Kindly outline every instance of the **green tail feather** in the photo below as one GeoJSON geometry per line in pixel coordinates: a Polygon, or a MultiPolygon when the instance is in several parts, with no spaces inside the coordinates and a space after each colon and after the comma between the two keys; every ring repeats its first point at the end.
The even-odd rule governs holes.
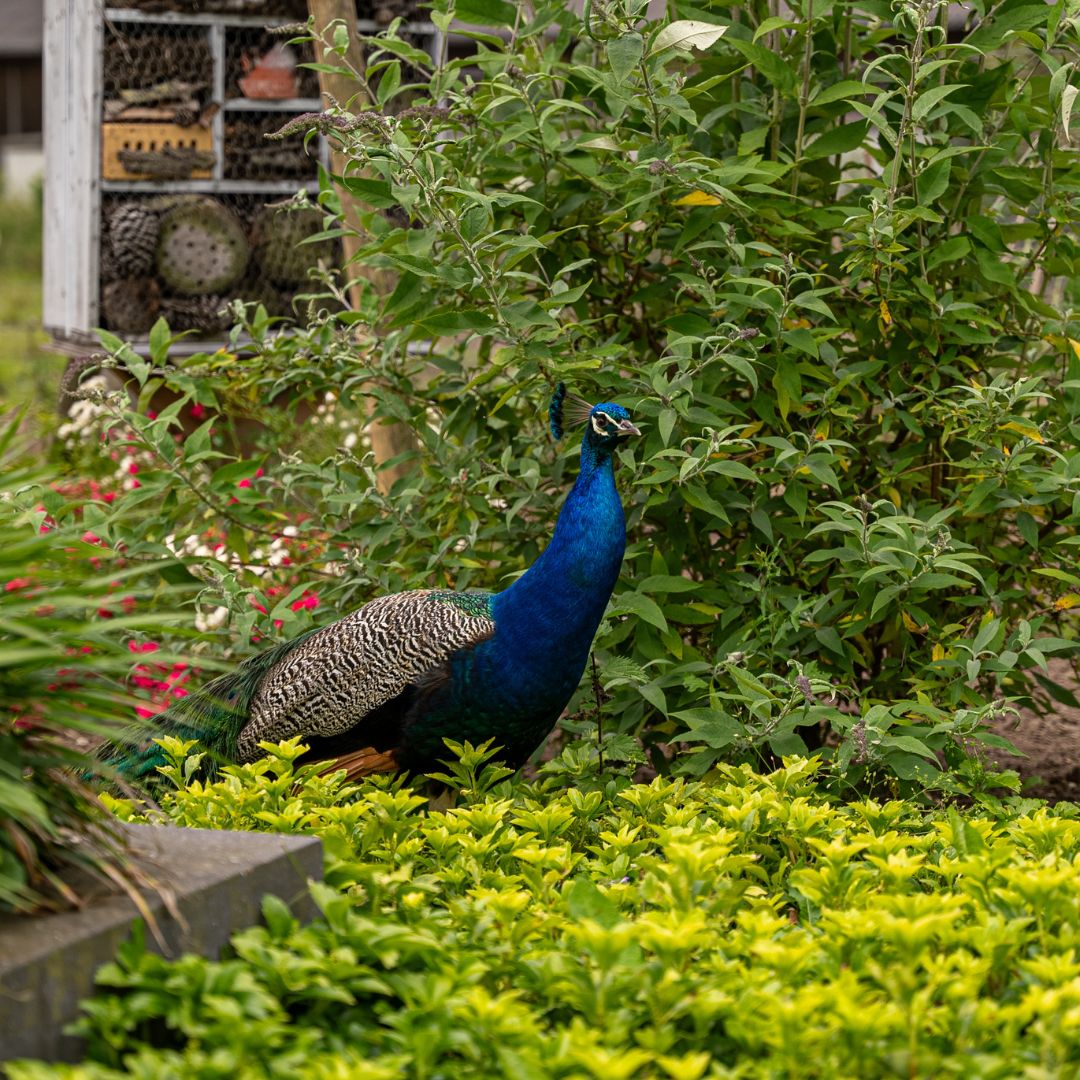
{"type": "Polygon", "coordinates": [[[153,781],[158,767],[167,764],[165,752],[152,740],[167,736],[198,741],[207,754],[203,764],[203,775],[213,779],[220,765],[235,761],[237,740],[249,717],[251,702],[261,681],[274,665],[317,630],[312,630],[289,641],[269,649],[241,663],[234,671],[215,679],[202,688],[179,699],[163,713],[144,724],[132,727],[120,740],[103,748],[107,763],[128,781],[153,781]]]}

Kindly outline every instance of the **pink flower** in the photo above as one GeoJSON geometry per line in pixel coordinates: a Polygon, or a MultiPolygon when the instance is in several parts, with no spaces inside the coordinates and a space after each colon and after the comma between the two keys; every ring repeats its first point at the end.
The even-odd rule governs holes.
{"type": "Polygon", "coordinates": [[[5,584],[4,589],[5,592],[11,592],[31,586],[32,582],[30,578],[22,577],[13,579],[5,584]]]}
{"type": "Polygon", "coordinates": [[[159,647],[158,643],[151,642],[139,643],[131,639],[128,643],[129,651],[133,653],[148,653],[157,651],[159,647]]]}
{"type": "Polygon", "coordinates": [[[86,531],[81,538],[82,542],[90,544],[103,545],[103,540],[91,531],[86,531]]]}
{"type": "Polygon", "coordinates": [[[115,500],[116,496],[115,492],[106,492],[102,495],[102,499],[108,504],[110,504],[115,500]]]}
{"type": "Polygon", "coordinates": [[[265,474],[264,470],[261,466],[256,469],[255,474],[254,474],[256,478],[262,478],[265,474]]]}
{"type": "Polygon", "coordinates": [[[148,419],[153,420],[157,418],[158,414],[155,410],[147,410],[146,416],[148,419]]]}
{"type": "Polygon", "coordinates": [[[244,478],[237,482],[237,486],[241,488],[252,488],[252,482],[250,478],[244,478]]]}
{"type": "Polygon", "coordinates": [[[135,709],[136,714],[143,719],[149,719],[165,711],[166,707],[162,704],[152,702],[145,705],[137,706],[135,709]]]}
{"type": "Polygon", "coordinates": [[[253,596],[249,596],[249,602],[256,610],[264,614],[267,614],[267,608],[253,596]]]}
{"type": "Polygon", "coordinates": [[[291,607],[293,611],[305,610],[313,610],[320,604],[317,596],[313,594],[308,594],[297,600],[292,603],[291,607]]]}
{"type": "Polygon", "coordinates": [[[130,461],[127,468],[127,472],[131,475],[136,475],[139,471],[139,464],[135,461],[130,461]]]}
{"type": "Polygon", "coordinates": [[[204,418],[206,414],[205,408],[201,403],[197,403],[192,405],[189,411],[191,418],[196,420],[200,420],[204,418]]]}

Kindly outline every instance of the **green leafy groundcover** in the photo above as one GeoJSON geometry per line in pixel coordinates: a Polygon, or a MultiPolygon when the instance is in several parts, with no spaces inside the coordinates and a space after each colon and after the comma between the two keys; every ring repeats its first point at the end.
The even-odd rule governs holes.
{"type": "MultiPolygon", "coordinates": [[[[609,780],[567,788],[554,770],[537,782],[507,784],[468,747],[455,769],[463,804],[444,813],[426,810],[426,799],[392,780],[376,779],[358,788],[294,764],[299,748],[286,742],[256,764],[231,768],[215,786],[194,785],[164,798],[164,812],[178,824],[318,833],[327,847],[327,882],[314,888],[324,918],[301,929],[276,898],[265,901],[266,925],[236,934],[232,959],[163,961],[133,940],[100,975],[102,995],[86,1005],[81,1030],[90,1039],[92,1065],[11,1067],[12,1079],[295,1077],[539,1078],[862,1077],[1066,1078],[1080,1069],[1080,826],[1075,807],[1018,800],[973,812],[923,811],[904,801],[842,803],[820,793],[814,759],[793,759],[767,777],[742,766],[721,766],[712,782],[609,780]]],[[[131,804],[112,803],[121,816],[133,816],[131,804]]]]}

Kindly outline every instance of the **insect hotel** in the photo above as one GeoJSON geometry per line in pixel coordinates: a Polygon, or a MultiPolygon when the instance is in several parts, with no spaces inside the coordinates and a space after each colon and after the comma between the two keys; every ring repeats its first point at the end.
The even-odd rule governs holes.
{"type": "MultiPolygon", "coordinates": [[[[321,109],[317,73],[303,66],[314,59],[310,44],[288,44],[294,33],[276,29],[307,20],[307,0],[130,0],[125,7],[106,7],[98,0],[45,0],[46,175],[44,323],[58,349],[78,357],[97,347],[96,328],[105,328],[145,352],[149,328],[163,315],[174,332],[191,332],[180,348],[204,351],[226,332],[230,300],[260,301],[271,315],[293,315],[296,296],[310,290],[310,269],[337,256],[332,243],[299,243],[323,227],[317,211],[280,210],[299,190],[317,191],[319,165],[327,160],[326,144],[297,135],[275,142],[264,138],[298,113],[321,109]]],[[[359,30],[369,32],[398,15],[412,16],[414,4],[376,0],[375,5],[360,3],[359,30]]],[[[407,30],[421,47],[432,48],[433,26],[409,23],[407,30]]]]}

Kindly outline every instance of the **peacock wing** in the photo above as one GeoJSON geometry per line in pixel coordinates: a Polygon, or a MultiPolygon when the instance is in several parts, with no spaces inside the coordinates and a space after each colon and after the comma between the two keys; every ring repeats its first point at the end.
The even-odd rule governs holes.
{"type": "Polygon", "coordinates": [[[376,598],[338,621],[310,635],[275,664],[261,680],[252,699],[248,721],[237,736],[237,757],[242,763],[259,757],[258,742],[265,740],[278,741],[295,736],[333,736],[355,727],[365,716],[403,692],[411,684],[442,664],[452,653],[475,645],[495,634],[489,594],[418,590],[376,598]]]}

